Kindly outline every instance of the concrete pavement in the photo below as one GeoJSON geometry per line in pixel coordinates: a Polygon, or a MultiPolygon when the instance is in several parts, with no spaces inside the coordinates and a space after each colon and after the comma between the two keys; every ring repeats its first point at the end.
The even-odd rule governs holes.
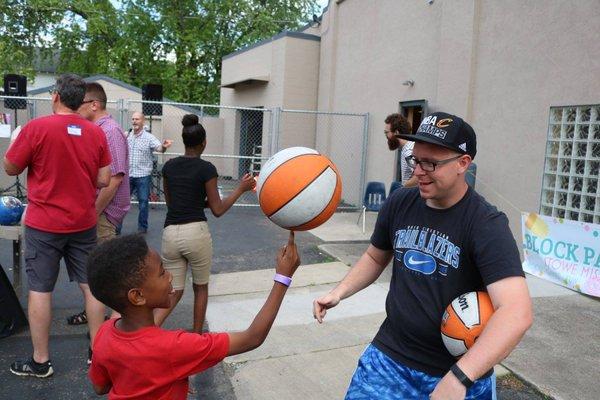
{"type": "MultiPolygon", "coordinates": [[[[296,275],[272,330],[263,346],[252,352],[228,358],[224,361],[237,399],[285,399],[289,400],[338,399],[343,397],[360,354],[373,337],[385,315],[384,303],[391,273],[387,270],[375,284],[346,300],[328,313],[325,324],[317,325],[312,317],[311,305],[313,299],[327,292],[340,280],[368,246],[367,240],[374,225],[375,214],[367,213],[367,229],[364,235],[357,221],[357,214],[337,214],[323,226],[310,232],[326,242],[318,248],[341,261],[326,264],[302,265],[296,275]]],[[[600,302],[532,276],[528,276],[527,280],[534,303],[535,324],[511,355],[497,369],[497,373],[506,373],[507,369],[525,380],[543,393],[556,399],[598,399],[596,388],[600,370],[600,302]]],[[[245,329],[261,306],[270,288],[273,269],[215,276],[211,284],[207,319],[212,331],[245,329]]],[[[499,389],[499,398],[512,399],[515,394],[509,390],[504,392],[499,389]]]]}
{"type": "MultiPolygon", "coordinates": [[[[297,236],[303,260],[271,332],[264,345],[254,351],[229,358],[214,368],[193,378],[191,386],[198,391],[189,398],[236,400],[262,399],[342,399],[361,352],[374,336],[384,316],[384,304],[392,268],[387,268],[375,284],[343,302],[329,313],[324,324],[318,326],[312,317],[311,305],[314,298],[328,291],[339,282],[368,246],[376,215],[367,212],[366,231],[363,235],[357,213],[337,213],[322,227],[297,236]],[[326,259],[339,261],[318,264],[326,259]]],[[[534,277],[529,276],[528,283],[534,300],[535,316],[534,325],[517,348],[502,365],[554,399],[596,399],[600,360],[600,302],[534,277]]],[[[264,301],[272,284],[275,249],[286,241],[286,233],[269,222],[257,210],[237,209],[218,220],[210,219],[215,247],[215,265],[211,285],[207,319],[211,331],[240,330],[248,326],[264,301]],[[262,226],[254,231],[251,240],[247,239],[248,226],[262,226]]],[[[31,347],[28,332],[0,340],[0,399],[71,399],[94,398],[86,378],[85,359],[85,327],[67,327],[64,322],[65,316],[80,310],[81,296],[72,284],[67,283],[63,269],[54,298],[55,310],[51,343],[56,375],[48,380],[23,379],[8,373],[7,368],[14,358],[29,354],[31,347]]],[[[192,297],[188,286],[181,302],[166,323],[171,328],[190,326],[192,297]]],[[[0,260],[5,267],[10,264],[10,243],[3,241],[0,245],[0,260]]],[[[537,399],[541,397],[520,397],[519,393],[499,390],[499,399],[537,399]]],[[[148,235],[148,242],[155,248],[160,248],[160,229],[152,230],[148,235]]],[[[151,214],[151,227],[160,227],[164,212],[155,209],[151,214]]],[[[125,232],[134,230],[137,214],[134,210],[127,218],[125,232]]]]}

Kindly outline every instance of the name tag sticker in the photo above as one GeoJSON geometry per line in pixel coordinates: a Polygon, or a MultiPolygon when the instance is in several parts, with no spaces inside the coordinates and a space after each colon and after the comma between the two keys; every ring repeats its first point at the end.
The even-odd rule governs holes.
{"type": "Polygon", "coordinates": [[[68,134],[70,135],[81,136],[81,127],[78,125],[68,125],[67,130],[68,134]]]}

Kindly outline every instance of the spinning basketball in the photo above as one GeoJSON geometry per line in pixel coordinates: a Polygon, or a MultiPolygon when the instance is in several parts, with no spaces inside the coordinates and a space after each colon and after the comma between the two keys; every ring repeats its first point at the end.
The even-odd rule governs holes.
{"type": "Polygon", "coordinates": [[[320,154],[315,150],[303,147],[293,147],[282,150],[271,157],[262,168],[257,183],[257,193],[261,209],[270,220],[283,228],[293,230],[307,230],[315,228],[328,220],[335,211],[340,200],[342,187],[341,178],[334,164],[326,157],[320,154]]]}
{"type": "Polygon", "coordinates": [[[485,325],[493,313],[494,309],[491,300],[486,292],[479,291],[466,293],[457,297],[446,309],[442,318],[441,331],[443,342],[450,353],[455,357],[459,357],[465,353],[475,342],[483,330],[485,325]]]}

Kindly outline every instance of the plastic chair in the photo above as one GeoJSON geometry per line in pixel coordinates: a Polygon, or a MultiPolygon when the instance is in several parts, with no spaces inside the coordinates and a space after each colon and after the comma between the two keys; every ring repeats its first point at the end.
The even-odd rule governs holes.
{"type": "Polygon", "coordinates": [[[385,183],[381,182],[372,181],[367,184],[364,197],[363,204],[367,211],[379,211],[386,198],[385,183]]]}
{"type": "Polygon", "coordinates": [[[393,181],[390,186],[389,194],[388,197],[397,189],[402,187],[402,183],[398,181],[393,181]]]}
{"type": "Polygon", "coordinates": [[[365,233],[366,215],[366,211],[379,211],[384,202],[386,198],[385,184],[383,182],[371,181],[373,182],[368,182],[365,191],[361,215],[359,217],[359,221],[362,216],[362,232],[365,233]]]}
{"type": "Polygon", "coordinates": [[[465,179],[467,183],[470,187],[475,188],[476,176],[477,167],[475,163],[471,163],[465,175],[465,179]]]}

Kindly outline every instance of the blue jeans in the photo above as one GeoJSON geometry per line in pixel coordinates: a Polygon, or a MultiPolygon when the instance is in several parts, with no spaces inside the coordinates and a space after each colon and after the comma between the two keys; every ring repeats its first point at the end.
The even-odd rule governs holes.
{"type": "MultiPolygon", "coordinates": [[[[354,374],[346,395],[345,400],[368,400],[372,399],[391,400],[427,400],[441,378],[428,375],[424,373],[410,368],[391,359],[373,345],[369,345],[359,360],[357,368],[354,374]]],[[[477,380],[471,388],[467,391],[465,400],[496,400],[496,382],[494,374],[489,377],[477,380]]]]}
{"type": "Polygon", "coordinates": [[[136,193],[139,204],[138,227],[138,231],[146,232],[148,228],[148,208],[150,192],[151,180],[151,176],[147,176],[143,177],[129,177],[130,186],[130,190],[131,194],[136,193]]]}

